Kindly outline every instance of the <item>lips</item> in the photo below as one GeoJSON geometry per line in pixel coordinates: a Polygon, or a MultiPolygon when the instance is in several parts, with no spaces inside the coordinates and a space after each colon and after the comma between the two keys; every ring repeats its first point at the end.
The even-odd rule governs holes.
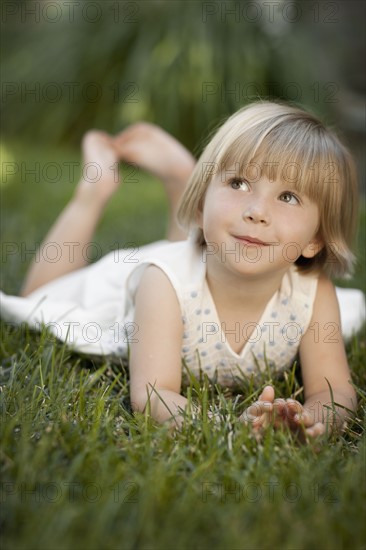
{"type": "Polygon", "coordinates": [[[268,246],[269,244],[254,237],[248,236],[247,235],[243,236],[234,235],[235,238],[241,241],[248,246],[268,246]]]}

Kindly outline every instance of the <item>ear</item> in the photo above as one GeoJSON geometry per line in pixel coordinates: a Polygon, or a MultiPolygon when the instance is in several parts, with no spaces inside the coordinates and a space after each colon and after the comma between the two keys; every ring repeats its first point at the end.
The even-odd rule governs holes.
{"type": "Polygon", "coordinates": [[[312,258],[316,256],[324,247],[324,243],[322,238],[318,235],[313,238],[303,250],[302,252],[302,256],[306,258],[312,258]]]}

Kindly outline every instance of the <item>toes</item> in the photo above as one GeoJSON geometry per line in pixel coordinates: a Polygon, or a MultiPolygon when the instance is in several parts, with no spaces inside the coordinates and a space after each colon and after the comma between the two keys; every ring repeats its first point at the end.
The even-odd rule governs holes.
{"type": "Polygon", "coordinates": [[[144,137],[153,133],[157,133],[160,129],[160,128],[150,123],[146,122],[138,122],[129,126],[114,136],[113,140],[114,139],[116,143],[121,144],[129,140],[144,137]]]}
{"type": "Polygon", "coordinates": [[[109,137],[109,135],[105,132],[101,130],[93,129],[91,129],[84,134],[84,135],[82,140],[84,144],[85,142],[97,139],[109,137]]]}

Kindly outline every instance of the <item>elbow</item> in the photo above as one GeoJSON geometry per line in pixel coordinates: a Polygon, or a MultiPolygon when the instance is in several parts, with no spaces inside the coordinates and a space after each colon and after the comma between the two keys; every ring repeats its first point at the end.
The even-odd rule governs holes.
{"type": "MultiPolygon", "coordinates": [[[[345,403],[346,407],[350,410],[348,411],[356,412],[358,405],[357,393],[356,393],[355,389],[351,386],[346,393],[339,393],[343,396],[345,403]]],[[[337,397],[335,400],[337,401],[337,397]]]]}
{"type": "Polygon", "coordinates": [[[148,401],[148,396],[146,390],[144,391],[131,391],[130,398],[131,407],[133,412],[144,412],[145,409],[148,401]]]}
{"type": "Polygon", "coordinates": [[[139,412],[143,413],[148,405],[152,405],[153,401],[155,400],[155,396],[150,387],[149,391],[149,385],[145,385],[147,386],[142,386],[135,388],[132,385],[130,393],[130,399],[131,407],[133,412],[139,412]]]}
{"type": "Polygon", "coordinates": [[[354,392],[350,399],[351,404],[350,406],[350,410],[354,413],[357,411],[358,403],[357,395],[356,392],[354,392]]]}

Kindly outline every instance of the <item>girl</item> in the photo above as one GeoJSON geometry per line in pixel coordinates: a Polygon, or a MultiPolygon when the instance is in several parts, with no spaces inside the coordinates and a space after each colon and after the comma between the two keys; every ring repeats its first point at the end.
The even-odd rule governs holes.
{"type": "MultiPolygon", "coordinates": [[[[2,295],[2,315],[10,322],[45,323],[57,336],[84,353],[129,355],[132,407],[143,412],[148,402],[152,417],[161,422],[173,420],[180,426],[188,400],[180,394],[183,364],[196,376],[202,371],[222,385],[234,387],[242,377],[268,367],[276,371],[289,368],[299,352],[305,393],[305,405],[290,399],[275,399],[273,387],[266,385],[260,397],[240,418],[259,432],[270,422],[314,437],[323,434],[330,425],[341,429],[349,412],[355,410],[356,400],[345,355],[337,294],[328,276],[344,275],[351,271],[354,258],[350,250],[356,217],[357,185],[352,159],[339,140],[312,115],[294,107],[270,102],[260,102],[244,107],[226,121],[208,145],[196,165],[193,158],[176,140],[154,125],[136,124],[113,138],[102,132],[88,132],[83,142],[84,162],[97,164],[102,175],[96,182],[80,181],[73,198],[50,232],[30,270],[22,291],[23,299],[2,295]],[[119,183],[114,164],[121,159],[148,170],[163,181],[170,204],[169,239],[137,249],[113,252],[87,268],[82,251],[92,237],[98,219],[119,183]],[[57,244],[60,261],[47,263],[46,248],[57,244]],[[334,414],[329,419],[329,404],[334,414]]],[[[354,316],[343,325],[350,332],[362,324],[364,300],[360,291],[337,291],[348,305],[341,310],[354,316]]]]}

